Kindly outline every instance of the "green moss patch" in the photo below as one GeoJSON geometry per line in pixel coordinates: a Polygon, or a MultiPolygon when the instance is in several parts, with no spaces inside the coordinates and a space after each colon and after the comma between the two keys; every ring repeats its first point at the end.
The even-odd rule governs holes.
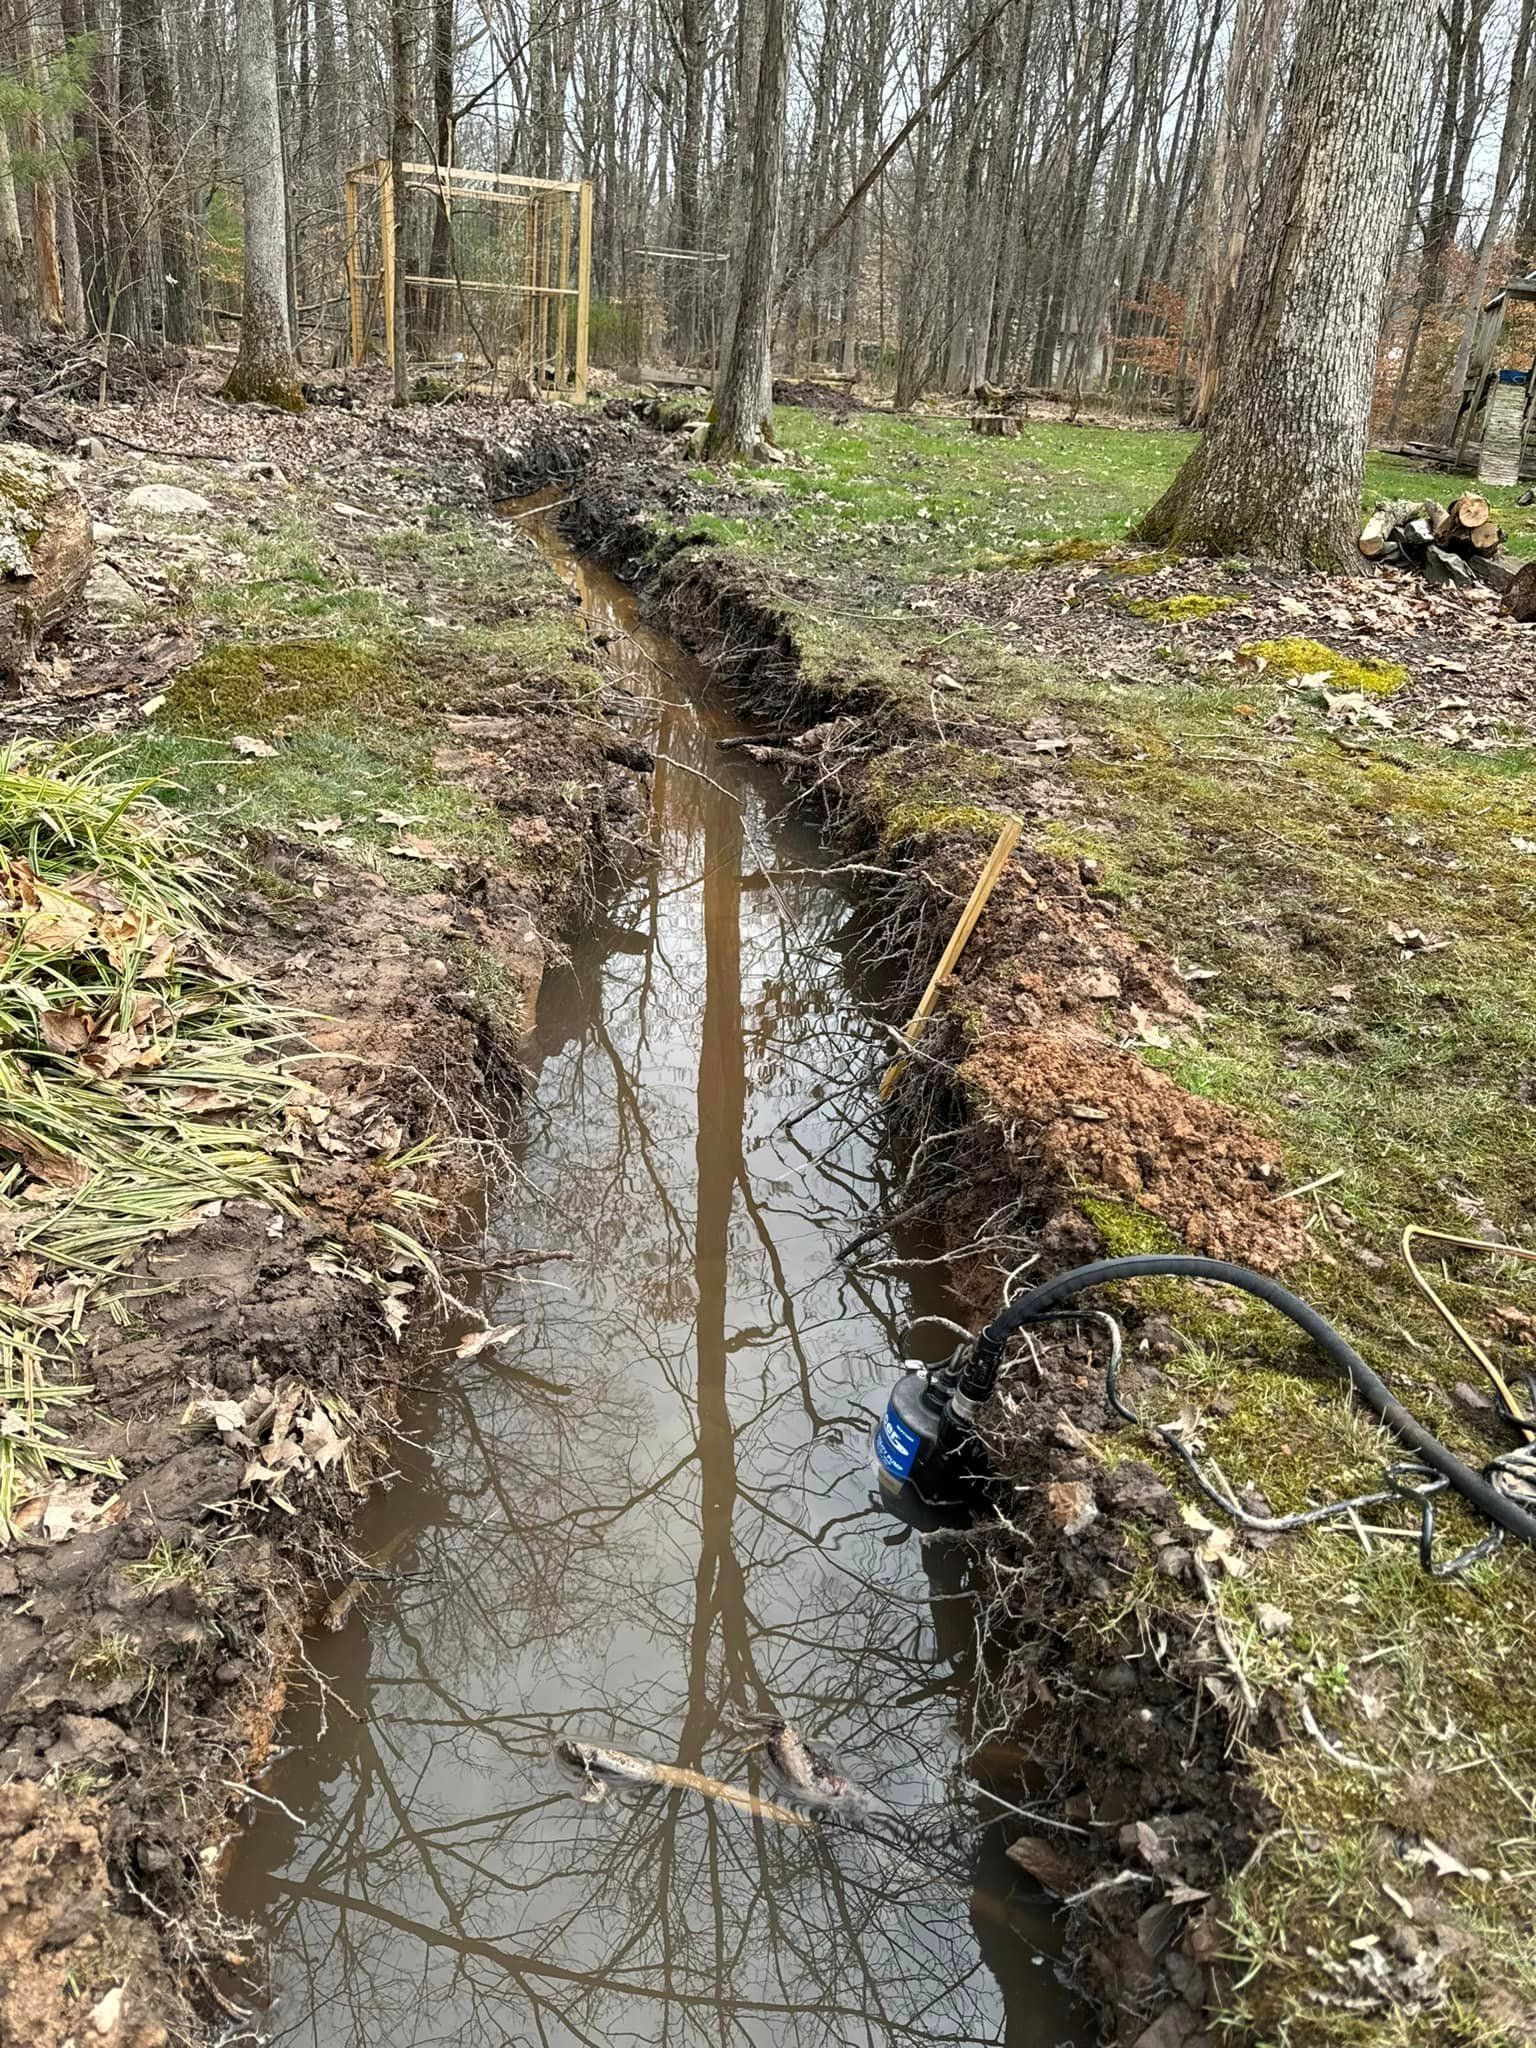
{"type": "Polygon", "coordinates": [[[161,717],[166,725],[197,734],[251,733],[260,737],[275,722],[302,722],[341,710],[358,715],[386,713],[395,719],[409,712],[409,693],[401,687],[398,670],[379,659],[327,640],[216,645],[179,672],[167,694],[161,717]]]}
{"type": "Polygon", "coordinates": [[[1264,664],[1267,671],[1293,679],[1319,677],[1337,691],[1389,696],[1405,686],[1410,679],[1409,670],[1401,664],[1375,662],[1342,655],[1320,642],[1299,637],[1243,643],[1238,652],[1245,658],[1264,664]]]}
{"type": "Polygon", "coordinates": [[[1126,602],[1124,609],[1132,615],[1145,620],[1166,623],[1182,623],[1208,619],[1232,608],[1237,600],[1206,594],[1189,593],[1162,599],[1145,599],[1126,602]]]}
{"type": "Polygon", "coordinates": [[[1102,1239],[1106,1256],[1118,1257],[1177,1251],[1183,1248],[1161,1220],[1136,1205],[1106,1197],[1085,1194],[1079,1197],[1076,1205],[1093,1225],[1102,1239]]]}
{"type": "Polygon", "coordinates": [[[882,840],[889,846],[916,837],[939,838],[957,834],[994,841],[1009,813],[985,800],[1003,779],[1003,765],[995,756],[962,745],[946,745],[907,750],[877,762],[872,770],[867,801],[882,840]]]}

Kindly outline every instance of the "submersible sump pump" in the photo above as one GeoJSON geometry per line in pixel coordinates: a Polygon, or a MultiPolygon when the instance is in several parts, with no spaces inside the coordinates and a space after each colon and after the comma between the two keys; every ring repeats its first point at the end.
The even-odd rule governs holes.
{"type": "Polygon", "coordinates": [[[1462,1497],[1499,1530],[1536,1547],[1536,1516],[1496,1484],[1498,1460],[1481,1473],[1466,1465],[1424,1428],[1340,1333],[1310,1305],[1271,1278],[1232,1262],[1193,1255],[1158,1254],[1101,1260],[1065,1272],[1019,1296],[939,1368],[906,1370],[893,1388],[873,1442],[883,1502],[902,1518],[921,1524],[966,1517],[986,1466],[974,1422],[994,1391],[1007,1344],[1024,1326],[1075,1312],[1063,1306],[1092,1288],[1137,1278],[1171,1276],[1232,1286],[1269,1304],[1304,1332],[1333,1364],[1342,1369],[1367,1405],[1408,1447],[1419,1464],[1462,1497]]]}

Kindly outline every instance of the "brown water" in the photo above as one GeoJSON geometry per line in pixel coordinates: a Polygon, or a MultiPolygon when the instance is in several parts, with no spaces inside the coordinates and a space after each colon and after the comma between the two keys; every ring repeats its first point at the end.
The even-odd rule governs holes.
{"type": "Polygon", "coordinates": [[[1002,1825],[962,1767],[972,1729],[976,1627],[959,1550],[907,1534],[873,1505],[869,1439],[909,1319],[945,1304],[834,1256],[884,1193],[869,1086],[884,1047],[845,958],[857,910],[773,775],[712,744],[726,724],[696,663],[639,621],[622,586],[572,557],[546,528],[539,542],[580,594],[603,655],[652,701],[656,859],[542,993],[522,1175],[493,1202],[487,1271],[513,1247],[566,1255],[484,1289],[487,1314],[525,1326],[514,1344],[448,1369],[412,1421],[421,1449],[362,1531],[398,1574],[368,1613],[308,1647],[334,1696],[302,1695],[264,1790],[293,1811],[260,1808],[226,1883],[226,1909],[256,1919],[271,1941],[275,2005],[244,2038],[336,2048],[517,2044],[1007,2044],[1046,2048],[1091,2037],[1054,1973],[1050,1914],[1003,1856],[1002,1825]],[[557,1736],[582,1735],[773,1792],[731,1729],[732,1715],[773,1710],[796,1720],[871,1794],[864,1828],[792,1829],[687,1791],[650,1789],[589,1804],[550,1757],[557,1736]]]}

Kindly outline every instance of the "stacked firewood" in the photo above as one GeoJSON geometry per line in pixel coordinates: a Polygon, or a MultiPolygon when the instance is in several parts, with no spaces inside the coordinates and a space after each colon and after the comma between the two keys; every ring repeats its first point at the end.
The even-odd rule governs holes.
{"type": "Polygon", "coordinates": [[[1432,500],[1420,501],[1397,500],[1379,503],[1358,537],[1360,554],[1379,566],[1402,566],[1418,571],[1431,585],[1468,587],[1479,583],[1502,593],[1509,587],[1515,572],[1496,559],[1505,538],[1486,498],[1469,491],[1447,505],[1432,500]]]}

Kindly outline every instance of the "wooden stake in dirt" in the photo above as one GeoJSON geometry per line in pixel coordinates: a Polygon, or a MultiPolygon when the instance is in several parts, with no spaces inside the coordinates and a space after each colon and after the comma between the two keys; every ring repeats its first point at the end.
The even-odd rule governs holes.
{"type": "MultiPolygon", "coordinates": [[[[937,1004],[938,998],[967,943],[996,884],[1021,836],[1022,822],[1011,818],[1003,827],[903,1035],[912,1044],[937,1004]]],[[[905,1063],[899,1058],[888,1068],[881,1081],[879,1093],[882,1100],[889,1100],[905,1063]]]]}

